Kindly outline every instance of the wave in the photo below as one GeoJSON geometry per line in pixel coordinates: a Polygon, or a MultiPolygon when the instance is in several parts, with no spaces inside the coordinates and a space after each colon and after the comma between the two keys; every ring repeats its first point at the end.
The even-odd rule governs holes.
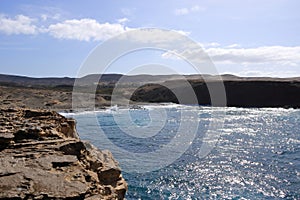
{"type": "Polygon", "coordinates": [[[189,110],[208,111],[206,112],[215,111],[219,111],[226,112],[227,116],[237,112],[251,112],[252,114],[257,113],[265,112],[272,113],[276,113],[278,114],[283,113],[298,113],[300,109],[295,109],[291,108],[287,109],[283,108],[252,108],[230,107],[215,107],[207,106],[191,105],[187,105],[172,103],[154,103],[152,104],[136,104],[128,106],[122,106],[115,105],[104,109],[89,111],[64,112],[60,112],[58,113],[66,117],[70,117],[80,115],[90,115],[100,113],[115,113],[130,110],[148,110],[148,111],[156,109],[172,109],[185,110],[189,110]]]}

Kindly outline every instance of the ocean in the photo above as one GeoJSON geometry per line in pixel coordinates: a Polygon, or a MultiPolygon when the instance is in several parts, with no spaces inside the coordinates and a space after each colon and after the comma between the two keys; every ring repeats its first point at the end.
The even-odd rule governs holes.
{"type": "Polygon", "coordinates": [[[81,138],[90,142],[101,149],[110,149],[122,169],[122,174],[130,186],[125,199],[247,199],[300,199],[300,110],[294,109],[270,108],[223,108],[188,105],[166,104],[153,104],[130,108],[120,108],[116,106],[102,111],[63,114],[77,119],[77,129],[81,138]]]}

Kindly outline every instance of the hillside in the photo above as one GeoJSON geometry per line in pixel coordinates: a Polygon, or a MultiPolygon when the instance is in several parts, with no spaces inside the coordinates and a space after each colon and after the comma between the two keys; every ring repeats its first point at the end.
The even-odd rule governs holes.
{"type": "MultiPolygon", "coordinates": [[[[186,75],[182,76],[178,75],[137,75],[129,76],[118,74],[104,74],[99,81],[100,75],[94,74],[88,75],[77,79],[68,77],[60,78],[35,78],[0,74],[0,100],[2,107],[16,107],[45,108],[59,111],[72,109],[72,95],[74,82],[76,81],[79,90],[89,95],[94,93],[95,84],[97,84],[95,99],[96,108],[100,108],[111,105],[111,96],[116,83],[120,83],[117,94],[118,104],[125,104],[129,98],[131,103],[160,102],[170,102],[179,103],[179,101],[173,93],[162,85],[167,85],[172,89],[179,91],[183,94],[187,91],[187,87],[181,84],[183,79],[188,80],[195,92],[197,97],[197,102],[181,101],[180,103],[207,105],[212,105],[206,83],[207,82],[218,84],[219,80],[218,77],[211,75],[186,75]]],[[[251,107],[287,107],[300,108],[300,77],[288,78],[250,77],[240,77],[227,74],[221,76],[225,87],[227,102],[224,106],[251,107]]]]}

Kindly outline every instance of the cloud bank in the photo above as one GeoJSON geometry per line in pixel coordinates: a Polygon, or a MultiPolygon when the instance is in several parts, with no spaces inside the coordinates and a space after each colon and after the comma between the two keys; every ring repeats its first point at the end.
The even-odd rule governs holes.
{"type": "MultiPolygon", "coordinates": [[[[117,19],[115,23],[100,23],[94,19],[89,18],[65,20],[60,22],[53,22],[47,25],[39,25],[45,23],[49,17],[48,15],[44,15],[39,18],[33,18],[23,15],[18,15],[11,17],[0,13],[0,33],[8,35],[18,35],[22,34],[27,35],[48,34],[52,37],[59,39],[86,41],[103,41],[116,35],[123,33],[128,30],[133,29],[125,25],[130,20],[127,18],[117,19]]],[[[201,44],[204,50],[216,65],[239,66],[253,66],[251,70],[245,71],[245,75],[256,74],[262,70],[257,67],[260,66],[271,66],[276,66],[276,69],[281,69],[289,68],[292,75],[293,68],[300,66],[300,46],[265,46],[245,48],[238,44],[224,46],[215,42],[212,43],[201,44]],[[256,71],[252,69],[256,67],[256,71]]],[[[198,6],[193,6],[195,7],[177,9],[174,14],[183,15],[203,10],[204,9],[198,6]]],[[[172,59],[176,58],[172,51],[163,53],[161,58],[172,59]]],[[[187,48],[185,54],[190,55],[201,55],[201,52],[193,52],[193,48],[187,48]]],[[[178,30],[176,32],[186,35],[190,33],[178,30]]],[[[143,40],[145,36],[141,35],[142,36],[136,36],[137,39],[143,40]]],[[[193,59],[201,60],[201,56],[195,56],[193,59]]],[[[58,20],[59,16],[52,16],[58,20]]],[[[268,69],[270,73],[273,69],[268,69]]]]}
{"type": "Polygon", "coordinates": [[[300,61],[300,46],[291,47],[283,46],[261,46],[263,47],[249,48],[209,48],[205,50],[212,59],[212,60],[216,62],[227,63],[245,64],[258,63],[276,63],[290,65],[297,65],[300,61]]]}
{"type": "MultiPolygon", "coordinates": [[[[128,20],[127,18],[119,19],[117,23],[100,23],[93,19],[88,18],[80,19],[76,19],[66,20],[55,24],[51,24],[47,27],[42,26],[38,26],[38,20],[27,16],[22,15],[18,15],[13,18],[8,17],[4,15],[0,15],[0,32],[9,35],[14,35],[23,34],[30,35],[42,33],[47,33],[51,36],[55,38],[62,39],[69,39],[83,41],[92,41],[90,40],[98,41],[102,41],[121,33],[130,29],[124,25],[128,20]]],[[[46,15],[42,15],[41,18],[42,21],[46,21],[49,17],[46,15]]]]}
{"type": "MultiPolygon", "coordinates": [[[[264,64],[271,63],[275,64],[282,65],[298,66],[300,62],[300,46],[291,47],[283,46],[265,46],[253,48],[240,48],[239,45],[234,44],[226,47],[212,47],[204,48],[204,50],[215,63],[224,64],[264,64]]],[[[166,52],[162,54],[163,59],[164,58],[179,59],[173,54],[179,52],[166,52]]],[[[190,55],[195,55],[198,53],[192,50],[188,50],[183,54],[190,55]]],[[[216,44],[218,43],[212,43],[212,46],[216,44]]],[[[201,51],[197,54],[201,55],[201,51]]],[[[200,55],[198,59],[202,59],[200,55]]]]}

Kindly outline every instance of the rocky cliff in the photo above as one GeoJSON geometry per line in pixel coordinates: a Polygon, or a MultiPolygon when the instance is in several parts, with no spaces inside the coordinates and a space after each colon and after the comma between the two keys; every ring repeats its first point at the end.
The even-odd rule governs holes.
{"type": "MultiPolygon", "coordinates": [[[[165,85],[183,95],[187,101],[182,103],[197,103],[201,105],[211,105],[210,97],[206,82],[216,82],[222,79],[225,87],[227,100],[226,106],[249,107],[290,107],[299,108],[300,104],[299,100],[300,96],[300,77],[286,78],[256,77],[240,77],[228,74],[219,76],[207,75],[187,75],[183,76],[175,75],[141,75],[129,76],[118,74],[108,74],[102,75],[95,94],[94,88],[94,83],[98,81],[99,75],[93,74],[77,79],[81,86],[76,89],[96,100],[90,102],[94,105],[84,105],[81,109],[88,110],[94,106],[99,110],[111,105],[112,94],[116,82],[122,77],[122,83],[118,83],[119,87],[115,94],[115,99],[119,101],[112,104],[127,105],[129,99],[134,100],[129,103],[142,102],[173,102],[178,103],[178,100],[173,93],[161,85],[165,85]],[[198,102],[190,101],[187,88],[181,84],[182,80],[188,80],[191,84],[198,98],[198,102]],[[136,86],[144,85],[143,86],[136,91],[136,86]]],[[[5,75],[0,75],[0,101],[1,107],[16,107],[38,109],[47,109],[59,111],[72,111],[72,98],[74,78],[35,78],[5,75]]]]}
{"type": "Polygon", "coordinates": [[[55,112],[40,110],[14,109],[0,109],[0,199],[108,199],[123,199],[127,189],[127,184],[122,177],[120,168],[110,152],[98,150],[90,144],[84,142],[79,139],[75,128],[75,121],[64,117],[55,112]]]}
{"type": "MultiPolygon", "coordinates": [[[[222,104],[221,106],[250,107],[275,107],[296,108],[300,108],[300,81],[296,80],[272,79],[256,79],[251,79],[225,80],[221,83],[224,84],[226,99],[226,104],[222,104]]],[[[158,84],[151,84],[145,85],[136,90],[130,99],[137,102],[168,102],[179,103],[176,95],[171,91],[175,91],[182,96],[189,96],[187,88],[180,83],[180,80],[177,81],[172,81],[166,82],[162,85],[158,84]]],[[[188,104],[211,105],[211,101],[207,83],[202,80],[189,80],[190,84],[197,98],[197,102],[189,102],[189,98],[185,98],[187,102],[179,102],[183,104],[188,104]]],[[[209,82],[211,88],[214,88],[214,85],[219,85],[220,83],[213,80],[209,82]]]]}

